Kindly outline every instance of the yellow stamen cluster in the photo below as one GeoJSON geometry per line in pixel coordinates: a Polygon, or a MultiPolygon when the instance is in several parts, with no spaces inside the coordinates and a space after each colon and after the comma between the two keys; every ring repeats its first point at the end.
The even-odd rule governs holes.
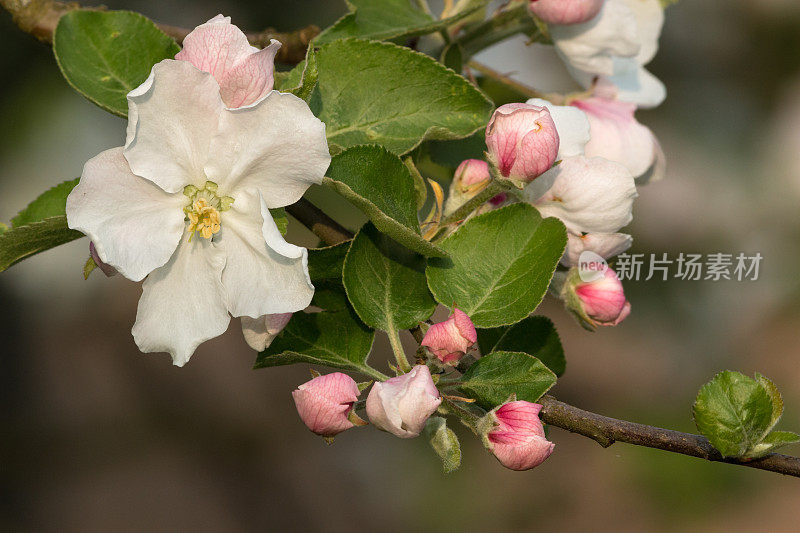
{"type": "Polygon", "coordinates": [[[192,210],[187,213],[190,223],[188,231],[193,235],[196,230],[203,238],[209,239],[215,234],[219,232],[221,228],[220,222],[221,222],[219,211],[208,203],[205,198],[200,198],[192,204],[192,210]]]}

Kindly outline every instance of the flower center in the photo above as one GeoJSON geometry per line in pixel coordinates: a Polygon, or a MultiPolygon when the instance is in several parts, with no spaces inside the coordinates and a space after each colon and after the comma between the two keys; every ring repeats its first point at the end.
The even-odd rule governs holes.
{"type": "Polygon", "coordinates": [[[227,211],[235,200],[230,197],[217,195],[217,184],[208,180],[202,189],[192,185],[184,187],[184,194],[189,200],[189,204],[183,208],[189,223],[188,230],[191,240],[197,231],[203,238],[210,239],[221,230],[221,212],[227,211]]]}

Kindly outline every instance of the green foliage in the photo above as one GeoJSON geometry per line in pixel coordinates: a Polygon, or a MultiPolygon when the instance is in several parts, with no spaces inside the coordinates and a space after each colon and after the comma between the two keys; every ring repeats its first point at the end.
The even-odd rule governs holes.
{"type": "Polygon", "coordinates": [[[284,208],[275,208],[270,210],[270,214],[272,215],[273,219],[281,234],[285,235],[288,229],[288,218],[284,208]]]}
{"type": "Polygon", "coordinates": [[[54,53],[62,74],[73,88],[88,99],[109,112],[125,117],[128,109],[126,94],[147,80],[153,65],[164,59],[172,58],[181,50],[174,40],[159,30],[152,21],[137,13],[122,11],[73,10],[61,17],[54,33],[54,53]]]}
{"type": "Polygon", "coordinates": [[[451,429],[447,427],[446,420],[444,417],[432,416],[427,422],[425,429],[425,437],[442,461],[443,469],[445,473],[450,473],[458,469],[461,463],[461,449],[459,440],[455,433],[451,429]]]}
{"type": "Polygon", "coordinates": [[[467,17],[486,5],[488,0],[469,0],[462,10],[455,15],[441,20],[435,19],[432,15],[421,10],[409,0],[347,0],[347,4],[351,12],[340,19],[332,26],[321,33],[314,41],[318,44],[328,43],[335,40],[353,37],[381,40],[408,38],[435,32],[443,29],[467,17]]]}
{"type": "Polygon", "coordinates": [[[416,207],[417,203],[415,184],[407,166],[395,155],[378,145],[356,146],[333,157],[325,182],[366,214],[378,229],[410,249],[427,256],[444,256],[445,253],[421,237],[416,207]]]}
{"type": "Polygon", "coordinates": [[[25,225],[21,225],[0,233],[0,273],[21,260],[41,252],[83,237],[82,233],[68,228],[66,215],[51,217],[25,225]]]}
{"type": "Polygon", "coordinates": [[[531,316],[512,326],[482,330],[478,330],[478,343],[482,353],[486,354],[495,351],[523,352],[535,356],[558,376],[562,376],[566,368],[566,360],[560,338],[551,320],[543,316],[531,316]]]}
{"type": "Polygon", "coordinates": [[[342,285],[342,272],[344,261],[352,241],[347,241],[337,245],[323,248],[311,249],[308,250],[308,269],[310,278],[315,285],[323,283],[331,283],[335,285],[342,285]]]}
{"type": "Polygon", "coordinates": [[[763,456],[784,445],[800,441],[800,436],[789,432],[771,432],[781,417],[783,409],[782,399],[774,384],[766,378],[758,374],[753,379],[738,372],[726,371],[718,374],[700,389],[693,410],[695,422],[699,430],[723,456],[750,459],[763,456]]]}
{"type": "Polygon", "coordinates": [[[318,86],[309,103],[316,114],[326,124],[329,143],[333,151],[364,144],[377,143],[400,155],[407,153],[425,139],[454,139],[466,137],[486,125],[493,109],[491,102],[465,79],[428,56],[393,44],[353,39],[346,39],[327,44],[317,52],[318,86]]]}
{"type": "Polygon", "coordinates": [[[468,369],[461,379],[462,383],[459,388],[469,397],[475,399],[478,404],[488,410],[505,402],[514,393],[519,401],[537,402],[556,382],[557,376],[537,358],[527,353],[498,351],[481,358],[468,369]]]}
{"type": "Polygon", "coordinates": [[[349,299],[360,318],[369,326],[386,331],[396,331],[410,328],[431,316],[437,306],[428,290],[425,277],[425,258],[400,245],[368,223],[359,232],[353,241],[344,263],[343,280],[349,299]]]}
{"type": "Polygon", "coordinates": [[[12,227],[22,226],[43,220],[50,217],[57,216],[65,214],[66,198],[75,186],[77,186],[79,180],[78,178],[57,185],[43,193],[16,216],[12,220],[12,227]]]}
{"type": "Polygon", "coordinates": [[[489,328],[513,324],[522,320],[536,309],[546,292],[553,274],[566,246],[566,231],[563,224],[555,218],[542,219],[535,207],[525,204],[516,204],[472,218],[440,244],[440,248],[450,255],[449,259],[432,258],[427,269],[429,287],[438,302],[448,306],[456,305],[469,315],[476,327],[489,328]]]}
{"type": "Polygon", "coordinates": [[[380,375],[368,366],[366,362],[374,339],[374,332],[362,323],[347,303],[345,295],[337,291],[320,291],[326,298],[328,310],[316,313],[296,312],[289,323],[266,350],[257,357],[255,368],[262,368],[300,363],[307,363],[354,371],[379,379],[380,375]]]}
{"type": "Polygon", "coordinates": [[[284,92],[290,92],[306,101],[310,99],[317,82],[318,76],[315,51],[312,44],[307,50],[306,59],[302,61],[287,73],[275,73],[275,89],[284,92]]]}

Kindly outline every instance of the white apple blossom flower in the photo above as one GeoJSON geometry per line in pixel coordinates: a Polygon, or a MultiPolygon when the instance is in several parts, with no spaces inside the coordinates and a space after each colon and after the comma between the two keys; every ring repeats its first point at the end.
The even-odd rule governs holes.
{"type": "Polygon", "coordinates": [[[565,253],[561,260],[561,264],[567,267],[577,266],[582,253],[586,251],[590,251],[595,253],[605,259],[609,259],[627,250],[631,247],[633,240],[631,236],[623,233],[588,233],[583,235],[572,233],[568,233],[568,239],[565,253]]]}
{"type": "Polygon", "coordinates": [[[315,118],[304,101],[292,95],[273,92],[250,106],[228,110],[220,95],[220,86],[213,76],[184,61],[165,60],[154,66],[149,79],[129,94],[129,121],[125,146],[107,150],[86,163],[80,182],[67,199],[68,225],[91,237],[100,259],[133,281],[145,280],[132,335],[142,352],[170,352],[175,365],[184,366],[198,345],[226,331],[231,315],[257,318],[264,315],[295,312],[309,305],[314,290],[307,273],[307,250],[285,242],[268,210],[295,203],[312,183],[320,183],[330,162],[324,124],[315,118]]]}

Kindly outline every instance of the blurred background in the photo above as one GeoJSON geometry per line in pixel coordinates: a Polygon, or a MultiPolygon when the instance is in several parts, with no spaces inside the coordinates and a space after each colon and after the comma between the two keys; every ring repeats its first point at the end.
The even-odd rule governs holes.
{"type": "MultiPolygon", "coordinates": [[[[367,428],[343,433],[331,447],[307,431],[296,415],[290,391],[310,376],[304,366],[251,371],[255,355],[244,343],[236,319],[227,334],[201,346],[185,369],[174,368],[166,354],[140,355],[130,334],[141,288],[119,276],[107,280],[98,272],[85,282],[81,274],[89,242],[83,239],[23,262],[0,275],[0,392],[3,417],[0,442],[0,529],[7,531],[352,531],[359,527],[387,531],[571,531],[599,527],[616,531],[797,531],[798,479],[618,444],[608,449],[555,428],[549,433],[557,452],[539,468],[522,474],[504,470],[467,431],[457,428],[464,445],[462,470],[445,477],[437,458],[422,439],[406,441],[367,428]]],[[[761,253],[764,258],[758,282],[626,281],[634,312],[622,326],[590,334],[580,329],[555,302],[546,302],[541,310],[557,322],[570,364],[554,392],[561,399],[599,413],[692,432],[691,406],[698,388],[720,370],[758,371],[775,380],[787,403],[780,429],[800,431],[800,286],[797,266],[800,252],[800,7],[796,0],[684,0],[669,10],[660,53],[649,68],[668,85],[669,96],[664,106],[638,115],[660,138],[669,160],[668,179],[642,188],[635,208],[633,253],[761,253]]],[[[7,221],[45,188],[80,175],[83,163],[98,152],[124,143],[124,121],[105,113],[71,90],[60,75],[49,49],[16,29],[5,12],[0,13],[0,118],[0,220],[7,221]]],[[[191,27],[221,12],[249,30],[272,26],[285,31],[313,23],[325,27],[345,12],[344,1],[111,0],[109,8],[137,10],[160,22],[191,27]]],[[[516,40],[483,56],[499,71],[521,64],[519,78],[545,85],[564,76],[562,67],[516,40]]],[[[316,244],[311,234],[293,222],[288,239],[311,247],[316,244]]],[[[315,190],[311,196],[336,211],[347,207],[315,190]]],[[[387,341],[379,336],[373,362],[386,357],[387,341]]]]}

